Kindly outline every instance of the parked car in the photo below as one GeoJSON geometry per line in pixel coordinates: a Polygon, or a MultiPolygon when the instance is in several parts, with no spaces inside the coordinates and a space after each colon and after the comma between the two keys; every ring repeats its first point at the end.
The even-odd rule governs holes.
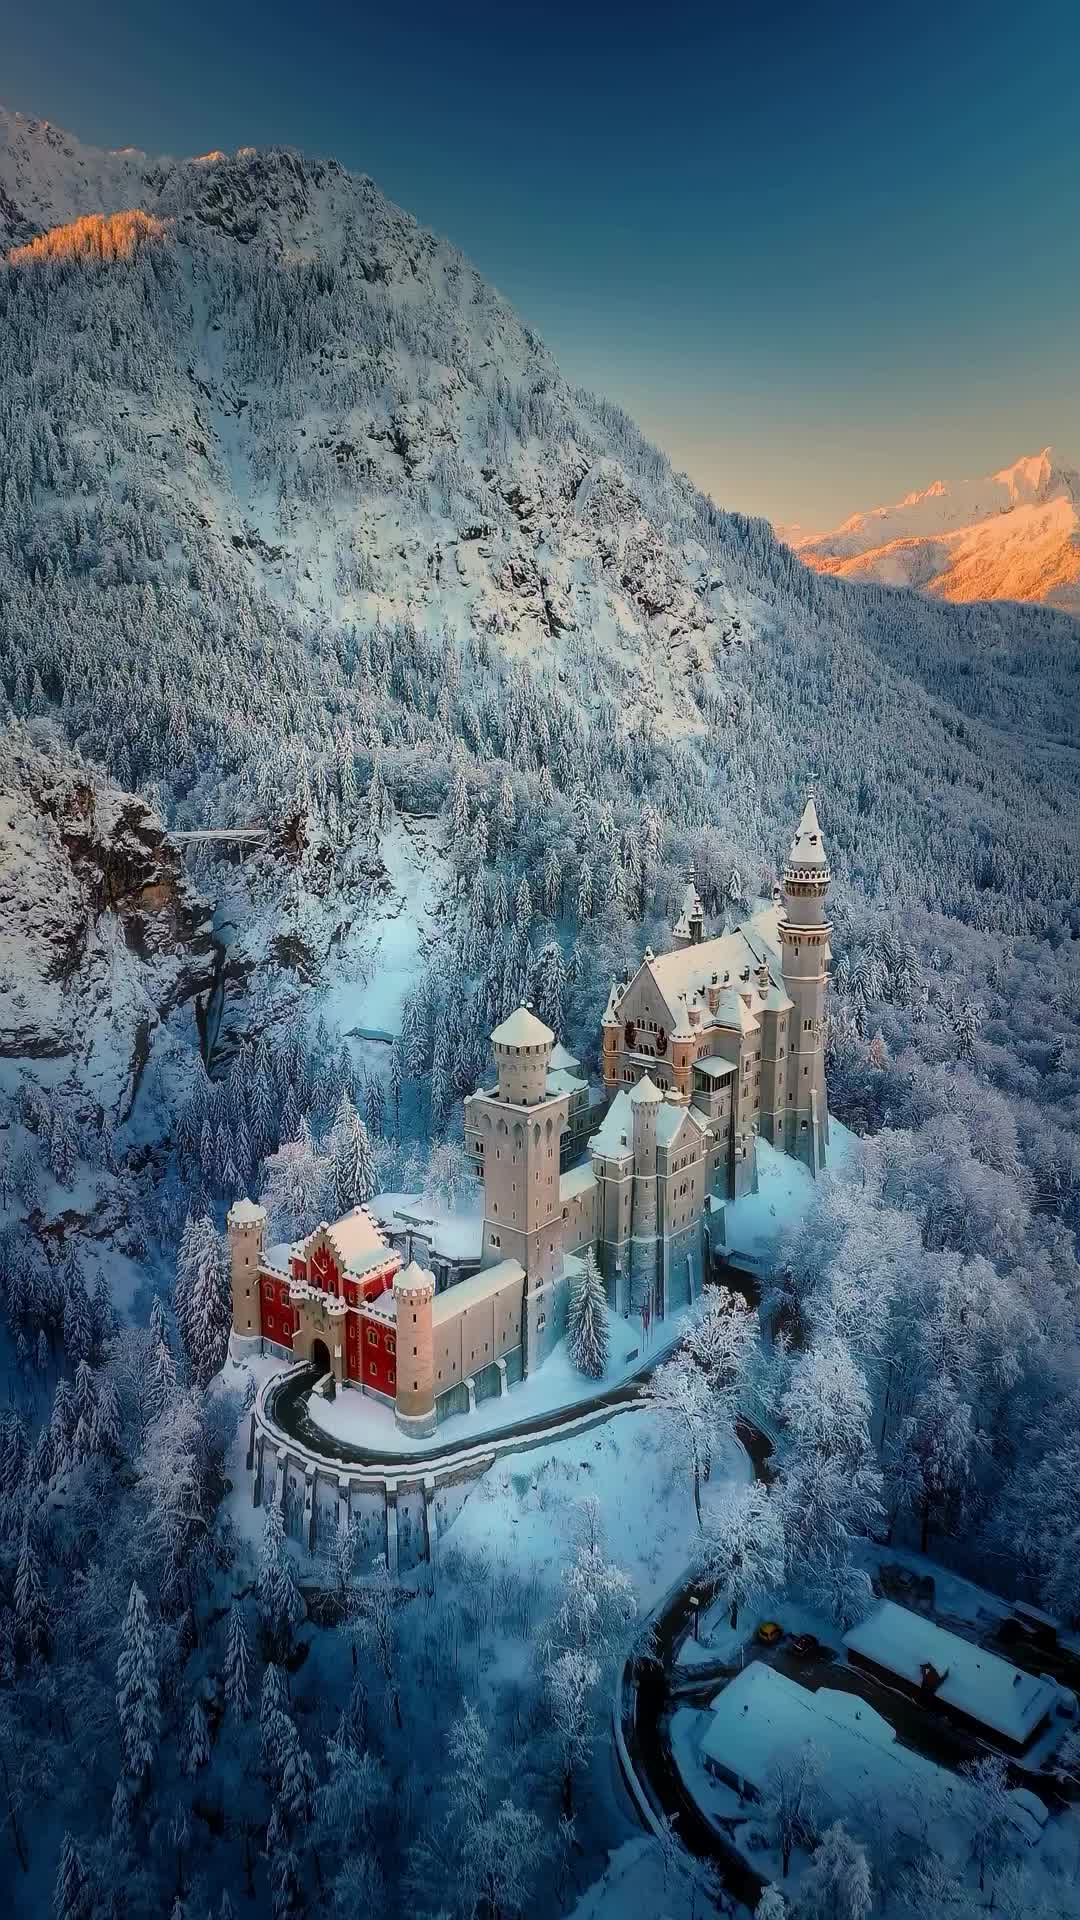
{"type": "Polygon", "coordinates": [[[764,1620],[757,1625],[755,1638],[762,1644],[769,1646],[777,1644],[783,1637],[784,1630],[780,1624],[773,1620],[764,1620]]]}
{"type": "Polygon", "coordinates": [[[789,1643],[790,1651],[797,1657],[801,1659],[809,1659],[819,1656],[824,1650],[816,1635],[811,1632],[804,1632],[794,1636],[789,1643]]]}

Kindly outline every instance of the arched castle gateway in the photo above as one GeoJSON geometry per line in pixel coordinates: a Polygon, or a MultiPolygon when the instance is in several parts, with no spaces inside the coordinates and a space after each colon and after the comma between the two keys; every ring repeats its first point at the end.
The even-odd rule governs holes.
{"type": "Polygon", "coordinates": [[[433,1275],[395,1250],[364,1207],[290,1245],[265,1245],[266,1211],[241,1198],[228,1213],[235,1352],[252,1347],[303,1361],[393,1405],[399,1426],[412,1433],[432,1433],[439,1420],[513,1384],[542,1363],[561,1336],[573,1263],[589,1246],[596,1250],[612,1307],[627,1315],[648,1306],[659,1318],[692,1300],[703,1280],[705,1210],[753,1191],[757,1135],[804,1162],[815,1176],[824,1168],[829,1134],[822,1043],[829,951],[825,898],[831,877],[813,798],[809,799],[784,865],[782,898],[733,932],[706,940],[702,906],[692,877],[666,954],[647,951],[631,980],[613,984],[601,1028],[601,1067],[610,1104],[580,1163],[560,1171],[566,1142],[576,1142],[586,1095],[574,1060],[528,1007],[519,1007],[491,1034],[495,1081],[464,1101],[465,1144],[485,1192],[480,1270],[437,1293],[433,1275]]]}

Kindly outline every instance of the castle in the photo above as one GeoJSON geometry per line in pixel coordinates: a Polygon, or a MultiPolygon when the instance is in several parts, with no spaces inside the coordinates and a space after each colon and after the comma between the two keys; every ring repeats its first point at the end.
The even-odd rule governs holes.
{"type": "Polygon", "coordinates": [[[595,1251],[613,1309],[662,1317],[693,1300],[702,1283],[707,1222],[754,1188],[757,1137],[803,1161],[814,1176],[824,1167],[829,1137],[822,1040],[830,932],[825,902],[831,875],[812,796],[794,836],[774,903],[734,931],[706,940],[701,902],[691,876],[668,953],[647,952],[631,980],[613,984],[601,1028],[601,1069],[609,1106],[582,1163],[562,1169],[565,1142],[585,1110],[577,1062],[527,1006],[519,1007],[491,1033],[495,1082],[464,1101],[465,1145],[483,1184],[484,1214],[479,1269],[438,1292],[433,1273],[404,1257],[364,1207],[288,1246],[265,1247],[266,1212],[244,1198],[228,1214],[234,1343],[310,1362],[319,1372],[392,1403],[399,1426],[412,1433],[432,1433],[440,1420],[510,1386],[541,1364],[562,1335],[570,1276],[587,1248],[595,1251]]]}

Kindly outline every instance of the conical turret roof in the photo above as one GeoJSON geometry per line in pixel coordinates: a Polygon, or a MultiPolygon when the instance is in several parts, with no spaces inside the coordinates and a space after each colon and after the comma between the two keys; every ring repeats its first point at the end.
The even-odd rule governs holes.
{"type": "Polygon", "coordinates": [[[504,1020],[490,1035],[493,1045],[513,1047],[550,1045],[554,1043],[554,1033],[532,1013],[527,1006],[521,1005],[504,1020]]]}
{"type": "Polygon", "coordinates": [[[645,1103],[661,1103],[664,1097],[661,1091],[652,1080],[647,1072],[633,1089],[630,1095],[631,1105],[639,1105],[645,1103]]]}
{"type": "Polygon", "coordinates": [[[812,792],[806,803],[788,855],[789,866],[827,868],[828,862],[817,814],[815,799],[812,792]]]}

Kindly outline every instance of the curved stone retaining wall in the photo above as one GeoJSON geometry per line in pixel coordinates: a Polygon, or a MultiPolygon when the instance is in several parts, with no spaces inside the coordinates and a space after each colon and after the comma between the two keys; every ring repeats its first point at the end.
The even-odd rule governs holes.
{"type": "Polygon", "coordinates": [[[568,1419],[555,1414],[545,1428],[521,1433],[511,1426],[480,1441],[449,1447],[444,1455],[410,1461],[408,1454],[380,1457],[373,1454],[368,1462],[344,1461],[330,1452],[333,1443],[328,1437],[326,1453],[287,1435],[274,1421],[273,1404],[277,1393],[292,1376],[291,1372],[268,1379],[259,1390],[250,1413],[246,1464],[253,1477],[253,1501],[256,1506],[280,1505],[288,1532],[310,1551],[317,1551],[323,1530],[366,1519],[381,1502],[383,1539],[379,1542],[389,1570],[396,1575],[402,1562],[400,1518],[409,1514],[409,1564],[433,1559],[438,1543],[437,1493],[481,1477],[500,1456],[539,1448],[558,1438],[571,1438],[639,1405],[632,1400],[596,1406],[568,1419]]]}

